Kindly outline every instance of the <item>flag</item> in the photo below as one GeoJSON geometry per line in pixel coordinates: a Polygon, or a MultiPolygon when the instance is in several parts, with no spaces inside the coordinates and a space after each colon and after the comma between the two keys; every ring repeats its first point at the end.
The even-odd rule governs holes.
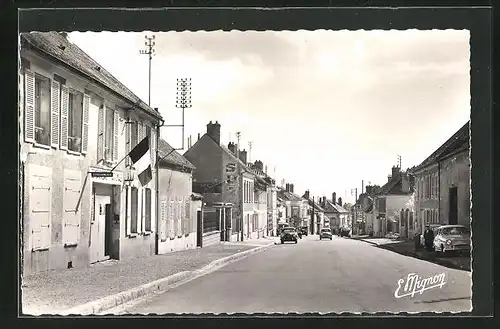
{"type": "Polygon", "coordinates": [[[149,137],[147,136],[130,151],[129,155],[138,175],[139,180],[142,186],[146,185],[152,180],[152,176],[151,159],[149,145],[149,137]]]}

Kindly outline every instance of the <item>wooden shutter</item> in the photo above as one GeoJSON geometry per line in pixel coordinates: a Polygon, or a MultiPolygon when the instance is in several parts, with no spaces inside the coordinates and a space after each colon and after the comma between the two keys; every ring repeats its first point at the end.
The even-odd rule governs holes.
{"type": "Polygon", "coordinates": [[[142,226],[143,220],[143,192],[143,188],[137,188],[137,198],[138,196],[137,203],[137,221],[136,219],[137,227],[137,233],[139,233],[143,231],[143,224],[142,226]]]}
{"type": "Polygon", "coordinates": [[[98,163],[102,160],[104,159],[104,123],[105,107],[103,104],[100,108],[99,106],[98,115],[98,126],[97,147],[97,161],[98,163]]]}
{"type": "Polygon", "coordinates": [[[52,79],[51,94],[51,146],[57,148],[59,147],[59,134],[60,100],[60,83],[52,79]]]}
{"type": "Polygon", "coordinates": [[[131,235],[131,190],[130,186],[126,186],[126,235],[129,236],[131,235]]]}
{"type": "Polygon", "coordinates": [[[169,199],[169,218],[168,222],[169,230],[169,237],[172,238],[175,236],[175,227],[174,223],[175,213],[174,215],[175,209],[175,201],[171,199],[170,201],[169,199]]]}
{"type": "Polygon", "coordinates": [[[50,224],[51,218],[50,214],[51,204],[51,184],[52,180],[50,176],[43,173],[36,173],[30,176],[31,183],[30,200],[30,221],[31,233],[32,250],[49,249],[51,242],[51,237],[50,224]]]}
{"type": "Polygon", "coordinates": [[[187,224],[186,225],[186,229],[185,233],[189,233],[192,232],[191,225],[191,204],[189,200],[189,198],[187,198],[185,202],[185,220],[187,224]]]}
{"type": "Polygon", "coordinates": [[[26,69],[24,74],[25,78],[25,128],[25,141],[33,143],[35,142],[35,77],[33,72],[27,69],[26,69]]]}
{"type": "Polygon", "coordinates": [[[181,198],[180,197],[177,203],[178,214],[177,221],[177,230],[176,234],[177,236],[181,236],[183,233],[183,225],[184,219],[183,221],[184,215],[183,202],[181,198]]]}
{"type": "Polygon", "coordinates": [[[112,153],[113,157],[113,161],[118,161],[118,153],[119,147],[118,149],[119,143],[119,111],[115,109],[114,114],[113,134],[114,138],[113,139],[113,149],[112,153]]]}
{"type": "Polygon", "coordinates": [[[151,127],[150,130],[150,143],[151,147],[150,151],[151,159],[151,165],[153,169],[155,167],[156,159],[156,133],[154,127],[151,127]]]}
{"type": "Polygon", "coordinates": [[[130,120],[128,117],[125,124],[125,141],[126,145],[125,150],[127,155],[125,161],[126,166],[130,166],[131,165],[131,161],[129,156],[128,155],[131,150],[131,127],[130,120]]]}
{"type": "Polygon", "coordinates": [[[63,241],[64,245],[74,245],[78,243],[80,230],[80,213],[76,211],[76,206],[81,192],[81,188],[80,179],[75,177],[65,179],[64,185],[64,191],[63,202],[64,206],[63,221],[63,241]]]}
{"type": "Polygon", "coordinates": [[[90,96],[88,94],[84,94],[83,101],[82,125],[82,146],[81,153],[83,154],[87,154],[88,150],[89,120],[89,118],[90,96]]]}
{"type": "Polygon", "coordinates": [[[61,109],[60,134],[60,150],[68,150],[68,125],[69,97],[69,90],[67,86],[63,85],[61,87],[61,109]]]}

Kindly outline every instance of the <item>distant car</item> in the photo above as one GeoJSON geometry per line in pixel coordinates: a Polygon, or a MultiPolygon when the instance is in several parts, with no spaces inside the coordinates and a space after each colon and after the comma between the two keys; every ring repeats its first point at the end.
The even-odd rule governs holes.
{"type": "Polygon", "coordinates": [[[281,244],[284,244],[284,242],[293,242],[297,243],[298,241],[298,235],[297,230],[293,227],[286,227],[282,229],[280,236],[281,244]]]}
{"type": "Polygon", "coordinates": [[[308,234],[308,228],[307,226],[303,226],[299,228],[300,233],[303,235],[307,236],[308,234]]]}
{"type": "Polygon", "coordinates": [[[288,223],[281,223],[279,224],[278,225],[277,234],[280,235],[281,235],[281,233],[283,229],[290,226],[288,223]]]}
{"type": "Polygon", "coordinates": [[[435,251],[440,252],[458,251],[469,252],[470,248],[471,239],[469,230],[466,226],[462,225],[445,225],[437,228],[436,233],[434,240],[434,247],[435,251]]]}
{"type": "Polygon", "coordinates": [[[325,239],[333,240],[332,239],[332,233],[330,228],[322,228],[320,232],[320,240],[325,239]]]}

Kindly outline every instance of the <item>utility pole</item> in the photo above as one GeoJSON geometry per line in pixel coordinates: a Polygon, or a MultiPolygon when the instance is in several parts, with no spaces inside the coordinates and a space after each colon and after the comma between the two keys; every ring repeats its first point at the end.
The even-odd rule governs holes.
{"type": "Polygon", "coordinates": [[[402,166],[401,168],[402,161],[402,158],[399,154],[397,157],[398,157],[398,165],[401,170],[402,166]]]}
{"type": "MultiPolygon", "coordinates": [[[[240,220],[240,229],[241,233],[240,237],[240,241],[243,241],[244,237],[243,230],[244,225],[243,214],[243,178],[241,173],[239,161],[237,160],[237,165],[238,183],[239,187],[238,189],[239,201],[238,203],[240,220]]],[[[238,160],[239,160],[239,150],[241,133],[240,132],[236,132],[237,141],[236,150],[236,156],[238,160]]]]}
{"type": "Polygon", "coordinates": [[[248,163],[249,161],[251,164],[251,154],[253,141],[249,141],[248,143],[249,147],[248,159],[248,163]]]}
{"type": "Polygon", "coordinates": [[[357,211],[358,193],[358,189],[356,188],[351,190],[351,195],[354,191],[355,197],[355,201],[353,206],[354,212],[352,221],[351,226],[352,233],[350,234],[354,235],[354,232],[355,224],[357,221],[357,211]]]}
{"type": "Polygon", "coordinates": [[[146,41],[144,45],[148,48],[145,50],[139,50],[140,54],[148,55],[149,57],[149,93],[148,104],[150,107],[151,103],[151,65],[152,57],[155,53],[154,47],[156,42],[152,41],[156,38],[155,37],[154,35],[151,37],[145,36],[146,41]]]}
{"type": "Polygon", "coordinates": [[[314,232],[314,227],[315,223],[314,219],[315,215],[315,210],[314,212],[315,208],[314,206],[315,202],[315,198],[313,195],[312,200],[313,205],[312,208],[312,216],[311,223],[312,221],[311,229],[311,233],[313,236],[314,232]]]}

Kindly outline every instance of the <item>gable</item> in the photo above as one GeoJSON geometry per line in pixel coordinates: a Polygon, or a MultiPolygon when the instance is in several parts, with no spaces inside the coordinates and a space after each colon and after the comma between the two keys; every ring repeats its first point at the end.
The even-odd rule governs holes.
{"type": "Polygon", "coordinates": [[[194,180],[198,182],[207,182],[220,181],[222,173],[221,166],[222,168],[222,151],[218,145],[207,135],[205,134],[189,149],[184,153],[184,157],[192,164],[196,167],[194,174],[194,180]]]}

